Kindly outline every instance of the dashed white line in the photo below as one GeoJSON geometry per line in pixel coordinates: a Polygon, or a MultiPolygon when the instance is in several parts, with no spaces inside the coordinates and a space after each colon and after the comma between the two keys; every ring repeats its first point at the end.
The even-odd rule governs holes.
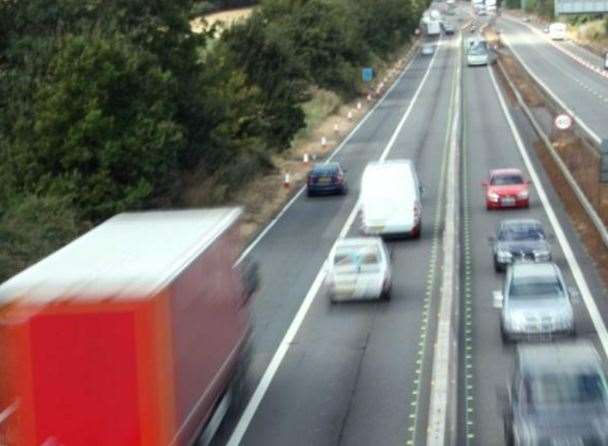
{"type": "MultiPolygon", "coordinates": [[[[317,274],[301,305],[279,345],[236,426],[226,446],[236,446],[240,445],[254,416],[273,380],[290,346],[321,287],[326,274],[325,261],[317,274]]],[[[436,50],[421,81],[404,114],[381,155],[380,159],[385,159],[394,145],[397,137],[410,114],[431,71],[438,52],[436,50]]],[[[349,216],[336,240],[345,236],[354,222],[359,209],[359,203],[356,204],[349,216]]]]}

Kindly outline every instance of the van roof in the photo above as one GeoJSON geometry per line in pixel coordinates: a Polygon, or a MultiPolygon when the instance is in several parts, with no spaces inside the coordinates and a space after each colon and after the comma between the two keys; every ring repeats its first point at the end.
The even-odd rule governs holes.
{"type": "Polygon", "coordinates": [[[49,302],[67,296],[76,298],[109,297],[115,298],[125,296],[130,298],[152,294],[168,283],[196,257],[236,221],[241,212],[240,208],[218,208],[203,210],[155,211],[118,214],[52,254],[0,285],[0,304],[8,303],[20,298],[41,303],[49,302]]]}

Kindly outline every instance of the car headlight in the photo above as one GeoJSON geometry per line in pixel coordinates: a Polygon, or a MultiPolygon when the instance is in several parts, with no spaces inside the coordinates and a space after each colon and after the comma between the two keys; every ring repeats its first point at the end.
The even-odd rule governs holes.
{"type": "Polygon", "coordinates": [[[550,254],[549,250],[543,249],[541,250],[534,250],[533,253],[535,260],[540,261],[549,261],[550,259],[551,254],[550,254]]]}
{"type": "Polygon", "coordinates": [[[524,329],[525,321],[524,317],[512,316],[507,316],[505,322],[507,323],[505,324],[509,331],[518,332],[516,331],[521,331],[524,329]]]}
{"type": "Polygon", "coordinates": [[[524,190],[520,192],[519,192],[517,196],[520,199],[527,199],[529,195],[529,191],[528,190],[524,190]]]}
{"type": "Polygon", "coordinates": [[[494,201],[495,202],[499,200],[499,194],[494,192],[488,192],[487,197],[490,201],[494,201]]]}
{"type": "Polygon", "coordinates": [[[501,250],[497,252],[497,256],[498,260],[502,263],[511,262],[512,260],[512,255],[510,252],[501,250]]]}

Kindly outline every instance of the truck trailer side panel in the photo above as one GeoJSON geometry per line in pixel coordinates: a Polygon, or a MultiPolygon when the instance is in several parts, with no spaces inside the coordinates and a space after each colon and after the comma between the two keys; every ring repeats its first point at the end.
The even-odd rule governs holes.
{"type": "Polygon", "coordinates": [[[248,321],[248,315],[242,299],[242,290],[238,274],[232,266],[236,260],[238,231],[234,228],[223,237],[218,239],[175,280],[171,287],[172,293],[171,310],[173,334],[174,370],[176,397],[176,413],[179,426],[175,443],[181,445],[191,443],[201,427],[202,421],[206,422],[211,413],[209,409],[213,407],[232,377],[240,346],[245,339],[248,321]]]}

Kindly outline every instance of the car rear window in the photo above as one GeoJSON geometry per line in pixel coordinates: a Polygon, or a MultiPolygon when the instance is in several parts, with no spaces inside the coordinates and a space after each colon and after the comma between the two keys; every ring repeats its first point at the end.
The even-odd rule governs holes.
{"type": "Polygon", "coordinates": [[[525,377],[524,382],[528,400],[533,406],[556,406],[578,404],[603,403],[606,399],[606,386],[603,378],[599,373],[591,371],[582,371],[579,373],[548,373],[525,377]]]}
{"type": "Polygon", "coordinates": [[[338,166],[330,164],[328,165],[319,165],[314,167],[312,171],[313,176],[314,175],[320,176],[324,176],[335,175],[338,171],[338,166]]]}
{"type": "Polygon", "coordinates": [[[378,265],[380,262],[380,253],[377,246],[347,246],[349,247],[338,248],[334,258],[334,265],[343,267],[352,266],[358,267],[368,265],[378,265]]]}
{"type": "Polygon", "coordinates": [[[513,278],[509,291],[509,298],[520,299],[553,296],[560,296],[564,294],[563,286],[557,277],[527,277],[523,278],[513,278]]]}
{"type": "Polygon", "coordinates": [[[510,225],[502,227],[499,234],[499,239],[505,241],[539,240],[544,239],[544,232],[540,226],[528,224],[510,224],[510,225]]]}
{"type": "Polygon", "coordinates": [[[496,175],[491,178],[491,185],[502,186],[506,185],[510,185],[523,184],[523,179],[521,175],[512,174],[514,175],[496,175]]]}

